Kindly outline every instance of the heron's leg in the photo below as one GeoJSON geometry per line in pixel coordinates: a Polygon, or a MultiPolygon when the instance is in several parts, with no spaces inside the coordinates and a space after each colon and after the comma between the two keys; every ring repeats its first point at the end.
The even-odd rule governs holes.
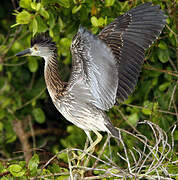
{"type": "Polygon", "coordinates": [[[93,152],[94,151],[94,147],[102,140],[102,135],[97,131],[93,131],[96,135],[97,137],[95,141],[94,142],[91,140],[92,141],[90,145],[85,151],[85,152],[80,155],[79,158],[79,159],[83,159],[83,158],[88,152],[92,151],[93,152]]]}
{"type": "Polygon", "coordinates": [[[90,141],[90,146],[93,142],[93,141],[90,135],[90,132],[85,130],[85,132],[87,136],[86,143],[85,142],[84,152],[87,148],[90,141]]]}
{"type": "MultiPolygon", "coordinates": [[[[93,142],[93,141],[90,135],[90,131],[84,130],[84,132],[85,132],[87,136],[84,148],[84,153],[87,149],[90,142],[90,146],[93,142]]],[[[73,159],[78,159],[77,165],[78,163],[79,165],[79,163],[81,159],[82,158],[78,158],[82,155],[78,156],[75,152],[72,152],[73,158],[71,159],[75,160],[73,159]]],[[[92,151],[91,154],[93,153],[92,151]]],[[[83,155],[83,157],[84,157],[84,156],[83,155]]]]}

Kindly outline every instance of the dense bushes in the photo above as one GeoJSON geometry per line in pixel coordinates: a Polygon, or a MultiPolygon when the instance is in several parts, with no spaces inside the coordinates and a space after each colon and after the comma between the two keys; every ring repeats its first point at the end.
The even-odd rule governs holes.
{"type": "MultiPolygon", "coordinates": [[[[71,55],[69,50],[72,39],[76,32],[80,24],[86,27],[96,34],[116,17],[144,1],[130,1],[108,0],[103,1],[79,0],[43,0],[39,1],[26,0],[2,2],[0,9],[0,91],[0,176],[3,180],[18,177],[22,179],[28,179],[38,176],[54,179],[63,179],[69,175],[69,168],[71,171],[71,165],[69,160],[71,156],[70,151],[64,148],[74,148],[83,149],[84,147],[86,136],[81,130],[69,123],[57,112],[50,99],[44,82],[43,71],[44,62],[40,58],[32,57],[26,57],[19,59],[13,55],[30,46],[30,41],[31,37],[38,33],[48,32],[53,39],[57,44],[58,50],[60,69],[63,80],[67,81],[70,74],[71,64],[71,55]],[[57,153],[59,153],[49,165],[41,169],[46,162],[57,153]]],[[[152,150],[142,141],[127,133],[122,130],[122,141],[119,146],[112,138],[110,144],[110,148],[104,146],[104,142],[108,141],[106,134],[103,134],[104,140],[97,147],[94,155],[104,161],[96,162],[94,167],[98,168],[93,172],[86,168],[85,176],[112,177],[122,178],[125,177],[132,178],[136,173],[141,178],[141,174],[148,178],[153,178],[157,176],[171,178],[171,174],[178,174],[174,162],[176,159],[175,152],[175,148],[170,149],[169,144],[174,145],[172,141],[178,139],[178,131],[174,131],[178,118],[178,112],[177,103],[178,99],[177,90],[177,82],[178,54],[176,51],[178,41],[177,34],[178,19],[176,15],[176,1],[169,0],[165,1],[154,0],[152,4],[159,4],[162,10],[168,15],[167,24],[158,40],[152,45],[146,53],[145,63],[135,91],[131,97],[123,103],[118,106],[113,108],[108,114],[115,126],[122,128],[135,135],[139,133],[146,136],[149,144],[152,150]],[[148,155],[149,153],[153,157],[145,158],[144,154],[148,155]],[[119,156],[117,152],[124,156],[126,161],[119,156]],[[145,124],[138,125],[146,119],[145,124]],[[112,152],[112,159],[110,156],[110,150],[111,148],[112,152]],[[97,156],[102,152],[103,157],[97,156]],[[138,149],[135,152],[133,146],[138,149]],[[134,155],[137,166],[134,163],[134,155]],[[144,159],[147,159],[144,165],[144,159]],[[146,148],[144,152],[144,145],[146,148]]],[[[88,162],[88,167],[92,167],[95,161],[94,157],[88,162]]],[[[80,166],[84,166],[81,161],[80,166]]],[[[72,162],[74,166],[76,162],[72,162]]]]}

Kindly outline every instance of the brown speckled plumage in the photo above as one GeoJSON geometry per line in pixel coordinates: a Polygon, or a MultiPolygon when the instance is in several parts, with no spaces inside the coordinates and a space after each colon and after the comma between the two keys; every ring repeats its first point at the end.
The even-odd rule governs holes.
{"type": "Polygon", "coordinates": [[[154,6],[150,3],[145,3],[129,11],[115,19],[115,20],[100,32],[98,36],[92,34],[84,28],[80,27],[71,44],[72,62],[72,72],[67,85],[62,82],[59,75],[56,44],[49,37],[39,36],[32,40],[32,48],[23,52],[16,54],[19,56],[29,52],[34,56],[42,56],[45,60],[45,79],[49,93],[52,99],[54,104],[61,114],[68,120],[85,131],[89,137],[89,131],[105,131],[117,137],[118,133],[117,131],[110,122],[105,112],[114,106],[117,99],[121,101],[125,100],[134,91],[144,59],[144,51],[156,40],[166,23],[166,17],[159,7],[160,6],[154,6]]]}

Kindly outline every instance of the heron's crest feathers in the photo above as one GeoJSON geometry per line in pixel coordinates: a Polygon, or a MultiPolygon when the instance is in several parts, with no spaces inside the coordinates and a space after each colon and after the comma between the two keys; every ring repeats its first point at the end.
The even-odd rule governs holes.
{"type": "Polygon", "coordinates": [[[35,37],[31,39],[31,47],[32,47],[36,44],[40,46],[46,47],[50,47],[49,48],[57,51],[57,49],[56,44],[49,35],[45,33],[42,33],[35,36],[35,37]]]}

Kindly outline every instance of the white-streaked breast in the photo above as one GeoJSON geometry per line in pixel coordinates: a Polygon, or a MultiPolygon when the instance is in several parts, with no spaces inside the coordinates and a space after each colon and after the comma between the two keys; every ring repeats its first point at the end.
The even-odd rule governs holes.
{"type": "Polygon", "coordinates": [[[104,112],[94,107],[92,103],[94,100],[91,95],[90,92],[83,79],[79,79],[77,83],[72,87],[71,92],[70,90],[66,93],[64,97],[63,97],[59,100],[54,102],[54,104],[59,111],[66,119],[74,124],[80,128],[87,130],[107,131],[108,133],[108,130],[105,125],[104,112]]]}

